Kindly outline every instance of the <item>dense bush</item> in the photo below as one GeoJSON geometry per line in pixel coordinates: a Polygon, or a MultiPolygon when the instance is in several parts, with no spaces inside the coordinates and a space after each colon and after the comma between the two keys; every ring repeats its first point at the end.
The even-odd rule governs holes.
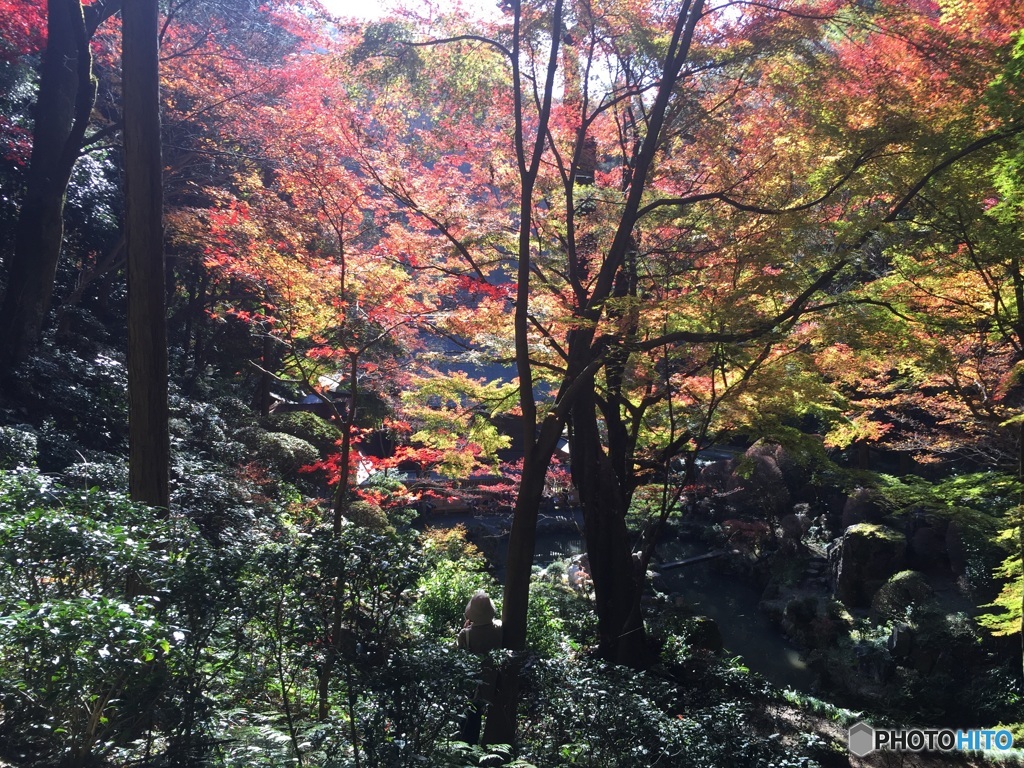
{"type": "Polygon", "coordinates": [[[27,765],[97,765],[136,762],[146,753],[153,765],[199,765],[218,757],[226,765],[282,765],[308,756],[315,765],[362,755],[373,764],[395,764],[432,751],[438,739],[447,740],[466,695],[461,681],[472,677],[474,660],[447,644],[417,643],[409,631],[413,589],[423,571],[412,534],[347,525],[337,537],[325,526],[285,528],[241,547],[222,542],[214,549],[185,516],[163,519],[113,493],[70,490],[31,473],[0,473],[0,503],[7,513],[0,523],[0,731],[3,757],[27,765]]]}
{"type": "Polygon", "coordinates": [[[904,570],[893,575],[886,583],[882,585],[873,597],[871,603],[872,612],[885,619],[898,619],[905,618],[909,610],[915,607],[920,608],[933,597],[933,591],[922,574],[915,571],[904,570]]]}
{"type": "MultiPolygon", "coordinates": [[[[816,766],[808,757],[789,751],[770,731],[761,736],[752,720],[758,709],[753,701],[728,699],[700,706],[685,704],[678,683],[660,673],[643,673],[581,659],[569,660],[563,658],[539,662],[529,667],[527,705],[523,726],[525,758],[539,765],[614,767],[671,765],[677,768],[732,766],[816,766]]],[[[714,665],[707,671],[712,678],[727,671],[726,666],[714,665]]]]}
{"type": "Polygon", "coordinates": [[[381,533],[386,532],[393,529],[387,515],[379,505],[364,500],[359,499],[349,502],[347,510],[347,517],[354,524],[381,533]]]}
{"type": "Polygon", "coordinates": [[[31,428],[23,426],[6,426],[0,427],[0,469],[15,469],[19,467],[28,467],[34,465],[38,452],[38,440],[31,428]]]}
{"type": "Polygon", "coordinates": [[[221,542],[231,539],[250,538],[259,526],[259,511],[269,511],[273,506],[252,477],[248,477],[217,464],[199,460],[191,460],[183,456],[172,464],[172,507],[196,523],[200,530],[209,540],[221,542]]]}
{"type": "Polygon", "coordinates": [[[155,520],[148,510],[128,504],[122,496],[94,491],[69,491],[31,474],[0,473],[0,505],[6,512],[0,523],[0,733],[11,757],[30,764],[87,765],[151,732],[166,705],[167,681],[175,676],[175,659],[186,638],[164,611],[173,571],[197,536],[184,520],[155,520]]]}
{"type": "Polygon", "coordinates": [[[227,398],[222,398],[219,405],[192,400],[175,394],[170,397],[170,431],[172,447],[177,451],[207,460],[233,464],[239,463],[245,458],[245,447],[233,437],[232,430],[221,411],[222,406],[230,413],[234,413],[240,405],[227,398]]]}
{"type": "Polygon", "coordinates": [[[305,411],[299,411],[290,413],[272,414],[268,420],[268,426],[271,431],[290,434],[307,442],[314,446],[323,458],[337,450],[337,444],[341,437],[341,431],[334,425],[313,413],[305,411]]]}
{"type": "Polygon", "coordinates": [[[85,358],[71,351],[49,349],[28,360],[11,379],[12,393],[28,412],[41,415],[40,421],[33,421],[38,439],[40,469],[47,471],[61,469],[81,458],[80,454],[88,451],[119,452],[127,448],[127,372],[123,362],[115,356],[100,353],[85,358]]]}
{"type": "MultiPolygon", "coordinates": [[[[535,598],[543,606],[540,610],[530,607],[536,613],[552,613],[558,622],[556,630],[567,643],[578,648],[593,642],[597,632],[597,620],[589,594],[578,591],[567,584],[565,562],[557,561],[550,565],[534,579],[531,588],[531,598],[535,598]]],[[[540,639],[534,639],[534,648],[540,639]]]]}
{"type": "Polygon", "coordinates": [[[278,472],[285,477],[292,478],[296,477],[302,468],[314,464],[319,458],[319,454],[316,448],[305,440],[283,432],[268,432],[259,437],[256,452],[257,458],[278,472]]]}
{"type": "Polygon", "coordinates": [[[419,599],[416,604],[416,610],[422,617],[422,627],[425,635],[436,640],[454,641],[454,635],[464,624],[464,612],[469,600],[476,591],[482,589],[494,597],[500,594],[499,584],[484,570],[483,560],[466,556],[453,559],[445,558],[438,560],[431,570],[424,576],[419,585],[419,599]]]}
{"type": "MultiPolygon", "coordinates": [[[[0,758],[22,766],[334,766],[475,765],[509,763],[512,753],[460,746],[455,740],[481,670],[481,658],[454,648],[468,597],[481,586],[499,594],[480,554],[459,529],[416,534],[399,515],[387,526],[346,525],[336,534],[311,506],[294,515],[267,498],[256,503],[225,482],[224,467],[197,461],[177,490],[178,513],[168,518],[128,502],[122,493],[84,487],[105,465],[77,465],[72,488],[30,471],[0,473],[0,668],[0,758]],[[202,526],[225,523],[216,536],[202,526]]],[[[557,567],[535,579],[530,611],[519,750],[513,765],[814,765],[805,757],[788,759],[755,716],[772,695],[758,679],[697,647],[685,633],[664,640],[664,662],[646,674],[600,664],[583,657],[590,598],[563,585],[557,567]]]]}
{"type": "Polygon", "coordinates": [[[127,492],[128,488],[128,467],[125,461],[111,457],[112,461],[100,461],[78,462],[66,467],[61,474],[62,483],[69,488],[80,488],[84,489],[99,488],[127,492]]]}

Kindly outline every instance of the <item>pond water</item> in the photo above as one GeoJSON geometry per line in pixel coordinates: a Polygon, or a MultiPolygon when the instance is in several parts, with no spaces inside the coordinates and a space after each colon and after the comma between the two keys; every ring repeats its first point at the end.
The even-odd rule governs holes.
{"type": "MultiPolygon", "coordinates": [[[[727,653],[742,656],[744,665],[760,674],[776,686],[810,692],[813,687],[815,675],[807,665],[799,651],[759,609],[761,591],[757,586],[738,576],[720,572],[718,563],[714,559],[700,562],[662,572],[663,588],[666,592],[681,597],[686,607],[711,618],[718,624],[727,653]]],[[[706,545],[688,542],[669,542],[659,547],[657,554],[665,563],[701,554],[707,551],[706,545]]]]}
{"type": "MultiPolygon", "coordinates": [[[[800,652],[758,608],[762,590],[741,577],[718,571],[719,563],[712,559],[662,571],[662,591],[682,599],[686,607],[711,618],[718,624],[727,653],[742,656],[744,664],[776,686],[810,692],[816,675],[807,665],[800,652]]],[[[544,566],[555,560],[567,558],[585,551],[585,541],[580,535],[548,533],[538,535],[535,563],[544,566]]],[[[660,545],[656,553],[661,562],[670,562],[704,554],[709,550],[706,544],[674,541],[660,545]]]]}
{"type": "MultiPolygon", "coordinates": [[[[742,577],[720,572],[714,559],[666,570],[662,574],[662,590],[681,599],[686,607],[711,618],[718,624],[726,651],[731,654],[741,656],[745,665],[779,687],[788,687],[808,692],[812,689],[815,676],[806,664],[799,651],[758,608],[761,590],[742,577]]],[[[538,531],[535,552],[535,564],[543,567],[555,560],[567,558],[585,551],[585,543],[580,530],[567,526],[559,531],[538,531]]],[[[471,536],[489,556],[498,582],[504,581],[504,555],[508,527],[496,526],[471,536]]],[[[672,541],[659,546],[655,557],[662,562],[670,562],[706,553],[709,549],[705,543],[672,541]]],[[[447,515],[443,520],[434,518],[430,525],[451,526],[461,522],[473,530],[473,517],[447,515]]]]}

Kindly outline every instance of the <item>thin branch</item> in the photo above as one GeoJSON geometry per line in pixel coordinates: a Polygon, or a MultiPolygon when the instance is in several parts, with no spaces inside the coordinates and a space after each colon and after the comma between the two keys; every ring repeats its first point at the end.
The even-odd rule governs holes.
{"type": "Polygon", "coordinates": [[[399,44],[411,47],[428,47],[464,41],[478,42],[494,48],[510,60],[514,59],[511,51],[503,45],[497,41],[483,36],[470,34],[465,34],[446,38],[434,39],[426,41],[399,41],[399,44]]]}

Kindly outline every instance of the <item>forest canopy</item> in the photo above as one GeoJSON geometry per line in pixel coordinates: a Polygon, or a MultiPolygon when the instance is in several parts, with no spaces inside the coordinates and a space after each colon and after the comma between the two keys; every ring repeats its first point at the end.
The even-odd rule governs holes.
{"type": "Polygon", "coordinates": [[[837,750],[792,734],[773,742],[768,708],[807,708],[729,662],[661,580],[667,542],[698,541],[733,578],[757,584],[761,609],[822,668],[873,670],[879,690],[819,669],[819,690],[841,704],[946,727],[1021,723],[1024,418],[1024,18],[1013,0],[772,0],[758,3],[693,0],[503,0],[493,13],[401,7],[373,22],[339,17],[317,1],[0,0],[0,742],[0,758],[21,765],[467,765],[490,759],[557,765],[645,765],[691,749],[694,764],[812,764],[837,750]],[[467,599],[483,588],[499,603],[503,645],[484,663],[453,648],[467,599]],[[474,696],[442,678],[475,675],[501,670],[480,734],[496,753],[466,744],[456,716],[474,696]],[[535,568],[538,530],[551,517],[573,521],[586,559],[535,568]],[[653,712],[636,734],[557,716],[559,697],[595,698],[631,723],[653,712]],[[729,736],[713,725],[730,706],[748,726],[729,736]],[[471,531],[442,522],[444,511],[490,521],[471,531]],[[969,671],[982,681],[969,701],[955,697],[969,671]]]}

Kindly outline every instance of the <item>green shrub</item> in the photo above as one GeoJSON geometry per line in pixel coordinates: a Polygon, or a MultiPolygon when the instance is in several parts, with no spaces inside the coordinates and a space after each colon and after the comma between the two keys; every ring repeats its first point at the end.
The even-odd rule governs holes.
{"type": "Polygon", "coordinates": [[[482,569],[482,563],[471,559],[461,558],[457,560],[443,559],[436,563],[419,582],[419,598],[414,609],[423,617],[423,630],[426,636],[437,640],[448,638],[454,643],[455,636],[464,624],[464,611],[472,595],[482,588],[494,597],[499,594],[499,586],[492,576],[482,569]]]}
{"type": "Polygon", "coordinates": [[[560,579],[565,569],[563,563],[556,562],[548,566],[543,577],[535,578],[531,586],[531,603],[535,600],[549,607],[558,622],[557,632],[567,641],[578,646],[589,644],[595,642],[597,630],[597,619],[592,600],[586,595],[571,588],[560,579]]]}
{"type": "Polygon", "coordinates": [[[103,354],[84,356],[66,350],[44,349],[40,354],[29,359],[19,370],[13,394],[30,413],[44,413],[48,415],[38,426],[39,467],[45,471],[58,470],[80,459],[79,453],[88,450],[119,452],[127,448],[127,369],[121,360],[103,354]]]}
{"type": "Polygon", "coordinates": [[[115,747],[122,747],[149,732],[166,704],[178,648],[187,638],[166,612],[173,574],[195,533],[184,520],[158,520],[149,509],[131,504],[121,494],[64,489],[31,473],[0,473],[0,572],[0,742],[40,764],[59,762],[85,766],[115,747]]]}
{"type": "Polygon", "coordinates": [[[18,467],[29,467],[34,465],[38,454],[38,440],[31,428],[24,425],[17,426],[6,426],[0,427],[0,469],[14,469],[18,467]]]}
{"type": "Polygon", "coordinates": [[[172,508],[193,521],[208,540],[222,542],[229,539],[250,538],[257,532],[259,520],[257,513],[262,505],[267,507],[267,518],[272,514],[272,506],[262,495],[262,489],[246,482],[246,478],[216,463],[192,460],[179,455],[171,466],[172,488],[172,508]]]}
{"type": "Polygon", "coordinates": [[[670,765],[680,768],[715,766],[816,766],[814,761],[796,754],[775,738],[758,735],[751,721],[757,710],[750,700],[726,699],[705,705],[687,705],[680,697],[679,687],[663,677],[581,659],[556,659],[541,661],[529,667],[524,689],[524,714],[520,728],[522,757],[538,765],[581,766],[600,768],[670,765]]]}
{"type": "Polygon", "coordinates": [[[904,570],[893,575],[886,583],[881,586],[872,599],[871,608],[875,614],[886,619],[904,618],[910,608],[922,608],[933,596],[933,591],[922,574],[916,571],[904,570]]]}
{"type": "Polygon", "coordinates": [[[545,595],[534,587],[531,591],[528,607],[527,624],[527,649],[542,658],[551,658],[560,652],[563,633],[563,623],[556,611],[555,605],[545,595]]]}
{"type": "Polygon", "coordinates": [[[471,560],[482,568],[484,562],[483,555],[475,545],[467,540],[467,531],[464,525],[458,524],[451,528],[427,528],[421,535],[421,548],[428,567],[444,560],[471,560]]]}
{"type": "Polygon", "coordinates": [[[171,644],[184,635],[159,621],[154,603],[143,598],[126,601],[122,598],[92,595],[19,603],[18,609],[0,618],[0,647],[5,657],[0,694],[5,716],[0,731],[7,740],[33,743],[57,760],[81,764],[117,744],[141,735],[159,705],[171,644]]]}
{"type": "Polygon", "coordinates": [[[305,440],[283,432],[268,432],[260,436],[256,450],[258,458],[285,477],[296,477],[302,467],[308,466],[319,460],[319,454],[316,448],[305,440]]]}
{"type": "Polygon", "coordinates": [[[62,482],[66,487],[93,488],[128,492],[128,469],[127,462],[119,460],[105,462],[90,461],[86,462],[78,462],[67,467],[62,474],[62,482]]]}
{"type": "Polygon", "coordinates": [[[391,524],[386,514],[380,506],[364,500],[356,499],[349,503],[347,511],[347,517],[354,524],[379,533],[394,532],[394,528],[391,524]]]}
{"type": "MultiPolygon", "coordinates": [[[[172,393],[169,399],[171,417],[169,426],[172,444],[178,452],[184,452],[212,461],[235,464],[242,462],[244,458],[245,447],[232,435],[219,406],[191,399],[172,393]]],[[[231,400],[221,399],[225,408],[232,409],[231,400]]]]}
{"type": "Polygon", "coordinates": [[[281,414],[272,414],[267,421],[269,430],[288,434],[301,439],[313,445],[319,453],[321,458],[325,458],[328,454],[336,452],[338,442],[341,438],[341,431],[334,425],[315,414],[307,411],[299,411],[281,414]]]}

